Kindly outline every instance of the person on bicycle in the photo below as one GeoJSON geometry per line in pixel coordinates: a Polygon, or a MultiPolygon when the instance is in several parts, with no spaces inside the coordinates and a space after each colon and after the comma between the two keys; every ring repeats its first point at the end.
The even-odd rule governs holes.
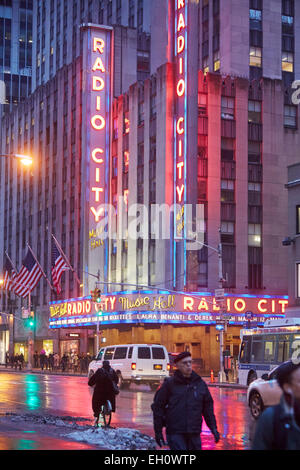
{"type": "Polygon", "coordinates": [[[95,419],[94,423],[95,427],[98,424],[101,407],[105,405],[108,399],[111,404],[112,412],[115,412],[116,404],[116,400],[115,398],[116,394],[115,387],[118,382],[118,377],[115,371],[111,367],[109,361],[105,360],[102,367],[98,369],[90,378],[88,382],[88,386],[95,386],[92,399],[92,407],[95,419]]]}

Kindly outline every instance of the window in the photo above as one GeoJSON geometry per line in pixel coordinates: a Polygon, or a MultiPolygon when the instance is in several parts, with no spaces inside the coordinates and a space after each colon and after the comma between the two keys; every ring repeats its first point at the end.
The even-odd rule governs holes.
{"type": "Polygon", "coordinates": [[[287,72],[293,72],[294,70],[294,54],[292,53],[283,51],[282,54],[282,71],[287,72]]]}
{"type": "Polygon", "coordinates": [[[99,361],[103,360],[102,359],[103,353],[104,353],[104,349],[101,349],[96,360],[99,361]]]}
{"type": "Polygon", "coordinates": [[[214,53],[214,71],[216,72],[220,70],[220,52],[218,51],[214,53]]]}
{"type": "Polygon", "coordinates": [[[141,359],[149,359],[151,358],[151,354],[150,349],[149,347],[138,347],[138,358],[141,359]]]}
{"type": "Polygon", "coordinates": [[[229,243],[234,243],[234,238],[235,226],[233,222],[221,222],[221,238],[223,243],[225,242],[229,243]],[[222,236],[225,235],[225,237],[222,236]],[[227,236],[230,235],[230,237],[227,236]]]}
{"type": "Polygon", "coordinates": [[[277,362],[281,363],[287,361],[289,358],[289,340],[287,335],[287,339],[283,340],[281,339],[281,335],[279,335],[278,342],[277,362]]]}
{"type": "Polygon", "coordinates": [[[234,139],[224,138],[222,138],[221,141],[221,160],[224,161],[234,161],[235,146],[234,139]]]}
{"type": "Polygon", "coordinates": [[[201,115],[207,115],[207,95],[202,93],[199,93],[198,96],[198,113],[201,115]]]}
{"type": "Polygon", "coordinates": [[[250,47],[250,66],[253,67],[262,67],[262,48],[258,47],[250,47]]]}
{"type": "Polygon", "coordinates": [[[260,247],[261,245],[261,236],[262,232],[261,225],[259,224],[249,224],[248,227],[248,245],[254,247],[260,247]]]}
{"type": "Polygon", "coordinates": [[[260,142],[254,141],[249,141],[248,144],[248,162],[251,163],[261,163],[261,146],[260,142]]]}
{"type": "Polygon", "coordinates": [[[234,98],[222,97],[221,104],[221,115],[222,119],[227,119],[234,120],[234,111],[235,103],[234,98]]]}
{"type": "Polygon", "coordinates": [[[128,353],[128,357],[129,359],[132,358],[133,348],[134,347],[130,347],[128,353]]]}
{"type": "Polygon", "coordinates": [[[252,122],[259,123],[261,122],[261,102],[259,101],[255,101],[249,100],[248,105],[248,122],[252,122]]]}
{"type": "Polygon", "coordinates": [[[275,358],[275,339],[273,340],[266,340],[264,343],[264,362],[274,362],[275,358]]]}
{"type": "Polygon", "coordinates": [[[254,339],[253,339],[251,355],[251,362],[262,362],[263,358],[263,342],[260,337],[259,339],[258,337],[254,339]]]}
{"type": "Polygon", "coordinates": [[[114,357],[114,361],[116,359],[125,359],[127,354],[127,347],[117,347],[115,351],[114,357]]]}
{"type": "Polygon", "coordinates": [[[209,71],[209,64],[208,60],[209,61],[208,57],[204,57],[206,58],[203,58],[203,72],[205,76],[209,71]]]}
{"type": "Polygon", "coordinates": [[[104,360],[112,360],[114,354],[115,348],[107,348],[104,355],[104,360]]]}
{"type": "Polygon", "coordinates": [[[234,181],[232,180],[221,180],[221,202],[234,202],[235,198],[234,189],[234,181]]]}
{"type": "Polygon", "coordinates": [[[284,108],[284,126],[287,127],[297,128],[297,107],[295,106],[289,105],[285,105],[284,108]]]}
{"type": "Polygon", "coordinates": [[[156,347],[152,347],[152,355],[153,359],[165,359],[165,353],[163,348],[156,347]]]}
{"type": "Polygon", "coordinates": [[[240,358],[239,358],[241,363],[248,363],[250,360],[251,342],[252,338],[250,337],[244,337],[242,343],[240,353],[240,358]]]}
{"type": "Polygon", "coordinates": [[[260,10],[250,9],[249,14],[250,20],[252,20],[261,21],[262,19],[262,11],[260,10]]]}

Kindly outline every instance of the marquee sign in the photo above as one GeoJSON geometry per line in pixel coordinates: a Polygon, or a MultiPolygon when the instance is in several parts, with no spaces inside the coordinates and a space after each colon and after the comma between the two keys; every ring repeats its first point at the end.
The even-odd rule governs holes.
{"type": "MultiPolygon", "coordinates": [[[[219,304],[213,295],[207,294],[203,296],[196,294],[177,294],[140,292],[140,293],[109,294],[102,297],[101,303],[97,304],[88,297],[50,303],[50,327],[82,325],[87,324],[94,324],[98,321],[108,324],[117,322],[174,323],[186,322],[195,324],[200,323],[214,322],[219,318],[221,313],[219,304]]],[[[226,313],[231,316],[234,323],[244,323],[247,319],[247,312],[251,309],[254,318],[262,323],[266,317],[276,317],[284,315],[288,302],[287,297],[253,296],[241,296],[231,295],[225,297],[226,313]]]]}

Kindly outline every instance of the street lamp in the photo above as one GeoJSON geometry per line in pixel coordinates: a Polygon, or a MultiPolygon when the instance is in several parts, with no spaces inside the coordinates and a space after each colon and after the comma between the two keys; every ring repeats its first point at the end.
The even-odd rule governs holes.
{"type": "Polygon", "coordinates": [[[31,166],[33,162],[33,161],[32,157],[27,155],[21,154],[0,154],[0,157],[6,158],[10,158],[10,157],[18,159],[24,166],[31,166]]]}

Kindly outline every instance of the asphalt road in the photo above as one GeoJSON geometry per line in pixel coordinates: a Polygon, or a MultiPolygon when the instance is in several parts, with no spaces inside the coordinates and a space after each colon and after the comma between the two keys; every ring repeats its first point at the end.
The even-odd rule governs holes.
{"type": "MultiPolygon", "coordinates": [[[[46,375],[30,373],[8,372],[0,371],[0,416],[10,412],[19,414],[30,413],[80,417],[87,419],[92,423],[93,416],[91,406],[91,391],[87,384],[87,377],[46,375]]],[[[222,436],[221,441],[216,445],[212,436],[205,424],[203,426],[202,439],[203,449],[240,450],[250,448],[249,436],[253,431],[253,422],[246,404],[246,391],[238,389],[210,387],[210,391],[214,400],[215,412],[219,430],[222,436]]],[[[154,394],[148,386],[133,386],[128,390],[123,390],[117,398],[117,411],[113,416],[112,425],[119,427],[132,427],[153,436],[151,406],[154,394]]],[[[27,428],[23,430],[21,422],[6,430],[0,419],[0,449],[10,449],[35,448],[41,449],[76,448],[92,448],[92,446],[70,442],[58,439],[54,436],[47,439],[44,435],[27,428]]]]}

